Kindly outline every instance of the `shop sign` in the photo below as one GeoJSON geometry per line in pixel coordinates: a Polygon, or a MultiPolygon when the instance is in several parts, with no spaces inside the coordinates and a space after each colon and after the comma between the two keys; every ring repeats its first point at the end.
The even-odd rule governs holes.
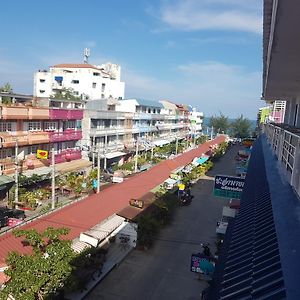
{"type": "Polygon", "coordinates": [[[243,191],[245,180],[244,178],[222,175],[216,175],[215,179],[214,188],[214,196],[222,197],[227,198],[240,199],[243,191]]]}
{"type": "Polygon", "coordinates": [[[142,209],[144,206],[144,202],[143,200],[135,199],[130,199],[129,202],[130,206],[136,207],[142,209]]]}

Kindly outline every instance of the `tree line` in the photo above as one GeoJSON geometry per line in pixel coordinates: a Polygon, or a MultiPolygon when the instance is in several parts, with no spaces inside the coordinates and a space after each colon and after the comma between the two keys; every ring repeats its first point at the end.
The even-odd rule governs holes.
{"type": "Polygon", "coordinates": [[[253,130],[251,122],[249,119],[243,117],[243,115],[232,121],[226,116],[221,113],[220,114],[219,116],[212,116],[209,121],[209,126],[214,128],[214,132],[217,133],[223,133],[228,134],[233,137],[240,138],[244,138],[252,136],[253,134],[252,130],[253,130]]]}

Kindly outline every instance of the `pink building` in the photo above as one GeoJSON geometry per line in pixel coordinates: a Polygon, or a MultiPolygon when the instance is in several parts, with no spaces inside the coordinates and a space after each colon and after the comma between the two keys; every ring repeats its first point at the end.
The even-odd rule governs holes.
{"type": "Polygon", "coordinates": [[[55,153],[55,162],[60,163],[74,160],[81,159],[81,152],[77,145],[82,138],[81,121],[83,117],[83,103],[80,101],[69,101],[49,99],[37,99],[22,95],[6,95],[0,94],[2,101],[0,105],[0,164],[2,174],[11,174],[15,172],[15,156],[17,147],[19,170],[24,173],[29,169],[35,169],[44,166],[49,166],[51,159],[51,152],[54,147],[55,153]],[[48,152],[48,159],[41,159],[37,157],[37,150],[44,150],[44,154],[48,152]]]}

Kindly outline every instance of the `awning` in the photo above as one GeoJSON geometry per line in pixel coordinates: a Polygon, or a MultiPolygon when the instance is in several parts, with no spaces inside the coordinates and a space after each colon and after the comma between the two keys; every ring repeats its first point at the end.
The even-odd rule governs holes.
{"type": "Polygon", "coordinates": [[[91,166],[92,164],[92,162],[82,159],[78,159],[80,160],[75,160],[73,161],[56,164],[55,167],[56,171],[63,174],[64,173],[70,172],[79,171],[91,166]]]}
{"type": "MultiPolygon", "coordinates": [[[[106,156],[107,159],[111,159],[117,157],[126,155],[126,153],[118,151],[114,152],[111,152],[106,154],[106,156]]],[[[106,157],[104,155],[103,155],[101,155],[102,158],[106,157]]]]}
{"type": "Polygon", "coordinates": [[[113,215],[113,216],[104,222],[99,224],[95,226],[90,230],[80,234],[80,236],[79,241],[87,243],[95,247],[97,247],[101,241],[102,241],[107,237],[125,221],[125,218],[122,217],[117,215],[113,215]]]}
{"type": "Polygon", "coordinates": [[[6,175],[1,175],[0,178],[0,190],[3,190],[7,188],[8,186],[9,185],[15,182],[14,179],[13,179],[10,177],[6,175]]]}
{"type": "Polygon", "coordinates": [[[173,185],[177,183],[179,181],[177,180],[173,180],[175,179],[168,178],[168,179],[163,182],[170,185],[173,185]]]}
{"type": "Polygon", "coordinates": [[[77,239],[75,241],[74,239],[71,246],[74,251],[78,253],[80,253],[87,249],[87,248],[91,248],[91,245],[88,244],[84,242],[82,242],[77,239]]]}
{"type": "Polygon", "coordinates": [[[155,143],[153,144],[157,146],[161,146],[171,143],[167,140],[157,140],[152,143],[155,143]]]}
{"type": "Polygon", "coordinates": [[[201,165],[206,162],[209,158],[208,156],[204,156],[200,157],[195,157],[192,162],[193,167],[194,166],[198,166],[201,165]]]}

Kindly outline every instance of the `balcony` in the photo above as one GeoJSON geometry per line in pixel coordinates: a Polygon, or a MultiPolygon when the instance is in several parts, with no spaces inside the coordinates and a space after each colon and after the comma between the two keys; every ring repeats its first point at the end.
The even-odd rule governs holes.
{"type": "Polygon", "coordinates": [[[79,109],[78,110],[76,109],[73,110],[69,109],[62,109],[58,108],[58,109],[51,108],[49,111],[49,119],[54,120],[52,119],[59,120],[79,120],[83,119],[83,110],[79,109]]]}
{"type": "Polygon", "coordinates": [[[283,124],[264,124],[264,131],[267,137],[267,139],[273,151],[277,157],[282,166],[285,171],[286,177],[290,184],[300,196],[300,133],[300,129],[283,124]]]}
{"type": "Polygon", "coordinates": [[[2,119],[7,120],[12,119],[19,120],[28,119],[28,108],[26,107],[14,106],[3,106],[1,110],[2,119]]]}
{"type": "Polygon", "coordinates": [[[73,160],[80,159],[81,159],[81,150],[75,149],[66,149],[55,153],[55,163],[61,163],[73,160]]]}
{"type": "Polygon", "coordinates": [[[104,127],[102,128],[91,128],[91,135],[99,136],[112,135],[121,135],[125,134],[125,128],[123,127],[104,127]]]}
{"type": "Polygon", "coordinates": [[[49,109],[47,108],[39,108],[29,107],[28,110],[28,118],[31,120],[48,120],[49,118],[49,109]]]}
{"type": "Polygon", "coordinates": [[[28,120],[26,119],[35,120],[45,120],[49,119],[49,109],[47,108],[28,107],[22,106],[3,106],[1,109],[2,119],[7,120],[12,120],[10,119],[19,120],[28,120]]]}
{"type": "Polygon", "coordinates": [[[63,132],[49,132],[49,138],[50,142],[61,142],[65,141],[78,140],[82,139],[82,131],[80,130],[67,130],[63,132]]]}
{"type": "Polygon", "coordinates": [[[0,138],[1,142],[0,146],[4,148],[13,147],[15,147],[16,143],[16,139],[18,141],[18,145],[21,146],[39,144],[45,143],[49,143],[49,138],[47,133],[43,132],[32,132],[28,133],[18,132],[14,134],[4,133],[0,133],[0,138]]]}

